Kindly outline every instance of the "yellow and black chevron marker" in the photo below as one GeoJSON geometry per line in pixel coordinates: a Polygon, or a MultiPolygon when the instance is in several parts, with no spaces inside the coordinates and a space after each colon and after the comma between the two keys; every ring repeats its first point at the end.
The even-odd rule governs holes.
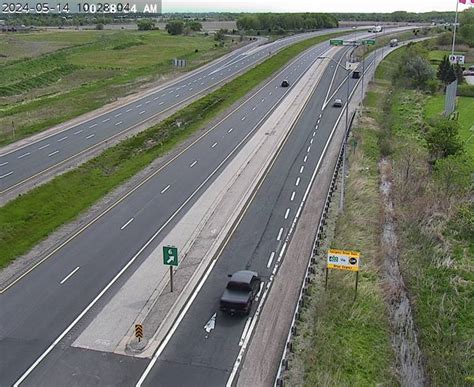
{"type": "Polygon", "coordinates": [[[143,325],[141,324],[135,324],[135,337],[138,338],[138,342],[139,340],[140,342],[143,337],[143,325]]]}

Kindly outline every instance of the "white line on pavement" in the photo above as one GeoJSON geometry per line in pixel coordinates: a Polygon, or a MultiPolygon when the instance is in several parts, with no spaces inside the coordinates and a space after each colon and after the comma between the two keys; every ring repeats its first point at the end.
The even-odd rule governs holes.
{"type": "Polygon", "coordinates": [[[305,155],[304,159],[303,160],[304,163],[306,163],[308,156],[309,155],[305,155]]]}
{"type": "MultiPolygon", "coordinates": [[[[97,126],[97,123],[90,125],[89,128],[93,128],[97,126]]],[[[74,134],[76,134],[75,132],[74,134]]]]}
{"type": "Polygon", "coordinates": [[[133,110],[134,109],[130,108],[125,111],[128,112],[129,112],[133,110]]]}
{"type": "Polygon", "coordinates": [[[241,119],[241,121],[244,121],[246,118],[244,115],[241,119]]]}
{"type": "Polygon", "coordinates": [[[213,148],[217,145],[217,142],[216,142],[210,147],[213,148]]]}
{"type": "Polygon", "coordinates": [[[168,185],[159,193],[164,194],[170,187],[170,185],[168,185]]]}
{"type": "Polygon", "coordinates": [[[32,153],[28,152],[26,153],[25,153],[17,157],[19,159],[21,159],[25,157],[30,155],[32,153]]]}
{"type": "Polygon", "coordinates": [[[0,176],[0,179],[4,178],[14,173],[12,172],[14,171],[11,171],[8,173],[0,176]]]}
{"type": "Polygon", "coordinates": [[[57,150],[53,152],[48,155],[48,157],[50,157],[60,152],[58,151],[60,150],[57,150]]]}
{"type": "Polygon", "coordinates": [[[103,123],[107,122],[111,119],[109,118],[102,120],[103,123]]]}
{"type": "Polygon", "coordinates": [[[122,115],[122,113],[119,113],[114,116],[114,117],[118,117],[122,115]]]}
{"type": "Polygon", "coordinates": [[[45,144],[47,145],[44,145],[38,148],[40,150],[44,149],[50,146],[50,144],[45,144]]]}
{"type": "Polygon", "coordinates": [[[0,167],[3,166],[7,165],[8,164],[8,160],[7,162],[2,163],[1,162],[0,167]]]}
{"type": "Polygon", "coordinates": [[[122,121],[118,121],[120,122],[115,123],[115,126],[119,126],[118,125],[122,124],[122,121]]]}
{"type": "Polygon", "coordinates": [[[293,191],[291,196],[290,201],[293,201],[296,193],[297,192],[293,191]]]}
{"type": "Polygon", "coordinates": [[[242,346],[244,342],[244,340],[247,334],[250,324],[252,320],[252,317],[249,317],[246,322],[245,326],[244,327],[243,334],[242,332],[241,338],[239,342],[239,346],[242,346]]]}
{"type": "Polygon", "coordinates": [[[301,174],[303,171],[304,170],[304,166],[301,166],[299,173],[301,174]]]}
{"type": "Polygon", "coordinates": [[[233,128],[230,128],[228,131],[228,133],[231,133],[233,130],[233,128]]]}
{"type": "Polygon", "coordinates": [[[64,284],[68,279],[78,271],[80,267],[79,266],[77,267],[61,281],[60,280],[60,284],[64,284]]]}
{"type": "Polygon", "coordinates": [[[313,132],[312,136],[314,137],[316,133],[317,132],[313,132]]]}
{"type": "Polygon", "coordinates": [[[192,162],[190,166],[190,168],[192,168],[196,165],[198,161],[196,160],[192,162]]]}
{"type": "Polygon", "coordinates": [[[283,218],[287,219],[289,215],[290,211],[290,207],[289,209],[288,207],[285,213],[285,217],[283,218]]]}
{"type": "Polygon", "coordinates": [[[165,103],[163,101],[159,103],[159,105],[163,105],[165,103]]]}
{"type": "Polygon", "coordinates": [[[275,252],[272,252],[269,259],[267,264],[267,268],[271,268],[270,267],[273,261],[275,254],[275,252]]]}
{"type": "Polygon", "coordinates": [[[313,143],[313,139],[311,139],[310,142],[311,145],[313,143]]]}
{"type": "Polygon", "coordinates": [[[139,111],[139,115],[141,115],[145,113],[147,111],[144,110],[140,112],[139,111]]]}
{"type": "Polygon", "coordinates": [[[61,142],[67,139],[68,137],[69,136],[64,136],[66,137],[63,137],[57,140],[57,142],[61,142]]]}
{"type": "Polygon", "coordinates": [[[160,98],[158,97],[154,97],[153,100],[158,100],[160,98]]]}
{"type": "Polygon", "coordinates": [[[284,229],[282,228],[284,227],[280,228],[277,238],[277,241],[280,241],[281,239],[282,234],[284,229]]]}
{"type": "Polygon", "coordinates": [[[144,103],[147,104],[151,103],[151,100],[149,100],[144,103]]]}
{"type": "Polygon", "coordinates": [[[310,145],[307,149],[307,153],[309,153],[311,149],[311,147],[310,145]]]}
{"type": "Polygon", "coordinates": [[[81,130],[79,130],[73,133],[75,135],[79,134],[83,132],[82,128],[81,130]]]}
{"type": "Polygon", "coordinates": [[[92,135],[89,135],[85,138],[88,139],[89,139],[95,136],[95,134],[90,134],[92,135]]]}
{"type": "Polygon", "coordinates": [[[142,106],[142,105],[143,104],[139,104],[134,107],[139,108],[142,106]]]}
{"type": "Polygon", "coordinates": [[[300,182],[300,178],[299,176],[296,180],[295,185],[298,186],[300,182]]]}
{"type": "Polygon", "coordinates": [[[127,221],[121,228],[121,230],[125,229],[134,219],[133,217],[127,221]]]}

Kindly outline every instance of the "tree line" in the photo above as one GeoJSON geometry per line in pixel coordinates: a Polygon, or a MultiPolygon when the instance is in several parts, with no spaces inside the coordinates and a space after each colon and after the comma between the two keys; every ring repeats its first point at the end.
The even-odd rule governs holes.
{"type": "Polygon", "coordinates": [[[330,14],[314,13],[294,13],[288,14],[266,13],[260,13],[258,14],[247,14],[242,16],[237,19],[237,27],[239,30],[254,31],[288,31],[311,30],[325,28],[333,28],[338,27],[338,22],[336,18],[330,14]]]}
{"type": "Polygon", "coordinates": [[[391,22],[443,22],[454,22],[455,16],[455,12],[430,12],[418,13],[402,11],[397,11],[390,13],[334,13],[333,15],[340,21],[368,21],[391,22]]]}

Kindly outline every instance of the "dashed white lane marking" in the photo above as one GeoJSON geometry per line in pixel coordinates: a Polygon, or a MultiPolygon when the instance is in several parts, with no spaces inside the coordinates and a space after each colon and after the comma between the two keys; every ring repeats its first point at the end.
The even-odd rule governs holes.
{"type": "Polygon", "coordinates": [[[295,197],[296,192],[294,191],[293,191],[291,196],[290,201],[293,201],[295,197]]]}
{"type": "Polygon", "coordinates": [[[198,161],[197,160],[193,161],[190,165],[190,168],[192,168],[196,165],[198,161]]]}
{"type": "Polygon", "coordinates": [[[139,104],[134,107],[139,108],[142,106],[142,105],[143,104],[139,104]]]}
{"type": "Polygon", "coordinates": [[[275,89],[279,88],[277,87],[279,86],[275,86],[275,89]]]}
{"type": "Polygon", "coordinates": [[[64,137],[59,139],[58,138],[57,142],[61,142],[67,139],[69,137],[67,136],[64,137]]]}
{"type": "Polygon", "coordinates": [[[311,139],[310,142],[311,145],[313,143],[313,139],[311,139]]]}
{"type": "Polygon", "coordinates": [[[119,126],[118,125],[122,124],[122,121],[118,121],[120,122],[115,123],[115,126],[119,126]]]}
{"type": "Polygon", "coordinates": [[[272,92],[269,92],[269,95],[272,95],[272,92]]]}
{"type": "Polygon", "coordinates": [[[147,111],[144,110],[140,112],[139,111],[139,115],[141,115],[145,113],[147,111]]]}
{"type": "Polygon", "coordinates": [[[312,136],[314,137],[316,133],[317,132],[313,132],[312,136]]]}
{"type": "Polygon", "coordinates": [[[228,131],[228,133],[231,133],[233,130],[233,128],[230,128],[228,131]]]}
{"type": "Polygon", "coordinates": [[[159,99],[159,96],[155,97],[152,99],[155,101],[159,99]]]}
{"type": "Polygon", "coordinates": [[[298,186],[300,182],[300,177],[298,177],[295,183],[296,186],[298,186]]]}
{"type": "Polygon", "coordinates": [[[261,101],[263,103],[265,100],[263,97],[261,101]]]}
{"type": "Polygon", "coordinates": [[[114,117],[118,117],[122,115],[122,113],[117,113],[119,114],[114,115],[114,117]]]}
{"type": "Polygon", "coordinates": [[[109,118],[105,119],[102,121],[104,123],[109,121],[111,119],[109,118]]]}
{"type": "Polygon", "coordinates": [[[28,152],[26,153],[25,153],[17,157],[19,159],[21,159],[30,155],[32,153],[28,152]]]}
{"type": "Polygon", "coordinates": [[[280,241],[283,233],[283,231],[285,229],[281,228],[280,228],[277,238],[277,241],[280,241]]]}
{"type": "Polygon", "coordinates": [[[161,105],[165,103],[163,101],[158,104],[161,105]]]}
{"type": "Polygon", "coordinates": [[[319,116],[319,120],[322,116],[322,115],[321,113],[319,116]]]}
{"type": "MultiPolygon", "coordinates": [[[[97,123],[90,125],[89,128],[93,128],[97,126],[97,123]]],[[[76,134],[75,132],[74,134],[76,134]]]]}
{"type": "Polygon", "coordinates": [[[7,165],[8,164],[8,160],[7,162],[2,163],[1,162],[0,167],[3,166],[7,165]]]}
{"type": "Polygon", "coordinates": [[[178,94],[174,96],[176,97],[174,98],[178,98],[180,95],[180,94],[178,94]]]}
{"type": "Polygon", "coordinates": [[[89,139],[95,136],[95,134],[92,134],[88,136],[87,135],[86,139],[89,139]]]}
{"type": "Polygon", "coordinates": [[[204,82],[201,82],[200,85],[204,85],[204,82]]]}
{"type": "Polygon", "coordinates": [[[159,193],[164,194],[170,187],[170,185],[168,185],[159,193]]]}
{"type": "Polygon", "coordinates": [[[149,100],[144,103],[147,104],[151,103],[151,100],[149,100]]]}
{"type": "Polygon", "coordinates": [[[11,171],[5,174],[0,176],[0,179],[4,178],[12,174],[13,174],[14,171],[11,171]]]}
{"type": "Polygon", "coordinates": [[[308,156],[309,155],[306,155],[303,160],[304,163],[306,163],[308,156]]]}
{"type": "Polygon", "coordinates": [[[79,130],[73,133],[75,135],[77,135],[83,132],[82,128],[81,130],[79,130]]]}
{"type": "Polygon", "coordinates": [[[61,281],[60,280],[60,284],[64,284],[68,279],[78,271],[80,267],[78,266],[61,281]]]}
{"type": "Polygon", "coordinates": [[[252,109],[253,112],[256,108],[256,107],[255,105],[252,109]]]}
{"type": "Polygon", "coordinates": [[[216,142],[210,147],[213,148],[217,145],[217,142],[216,142]]]}
{"type": "Polygon", "coordinates": [[[122,227],[121,225],[121,230],[125,229],[134,219],[133,217],[127,221],[122,227]]]}
{"type": "Polygon", "coordinates": [[[278,257],[277,262],[280,262],[283,256],[287,246],[287,245],[286,241],[283,245],[278,257]]]}
{"type": "Polygon", "coordinates": [[[285,213],[284,219],[288,219],[289,214],[290,212],[290,208],[287,208],[286,212],[285,213]]]}
{"type": "Polygon", "coordinates": [[[53,152],[49,154],[48,153],[48,157],[50,157],[60,152],[58,151],[60,150],[57,150],[53,152]]]}
{"type": "Polygon", "coordinates": [[[307,149],[307,153],[309,153],[311,149],[311,147],[310,145],[307,149]]]}
{"type": "Polygon", "coordinates": [[[190,89],[189,87],[189,91],[192,91],[193,90],[192,86],[190,89]]]}
{"type": "Polygon", "coordinates": [[[130,108],[125,111],[128,112],[129,112],[133,110],[134,109],[130,108]]]}
{"type": "Polygon", "coordinates": [[[270,267],[273,261],[275,254],[275,252],[272,252],[269,259],[267,264],[267,268],[271,268],[270,267]]]}
{"type": "Polygon", "coordinates": [[[299,173],[301,174],[303,171],[304,170],[304,166],[301,166],[299,173]]]}
{"type": "Polygon", "coordinates": [[[241,119],[241,121],[244,121],[246,118],[246,116],[243,116],[241,119]]]}

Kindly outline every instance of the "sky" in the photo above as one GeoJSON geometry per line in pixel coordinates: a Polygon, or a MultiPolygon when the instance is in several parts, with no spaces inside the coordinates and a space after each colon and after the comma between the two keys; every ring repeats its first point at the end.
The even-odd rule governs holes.
{"type": "MultiPolygon", "coordinates": [[[[384,12],[403,11],[416,12],[439,11],[455,11],[456,7],[456,0],[334,0],[330,1],[324,0],[255,0],[235,1],[221,0],[217,1],[195,0],[162,0],[163,12],[225,12],[342,12],[384,12]]],[[[459,11],[468,8],[468,5],[459,4],[459,11]]]]}

